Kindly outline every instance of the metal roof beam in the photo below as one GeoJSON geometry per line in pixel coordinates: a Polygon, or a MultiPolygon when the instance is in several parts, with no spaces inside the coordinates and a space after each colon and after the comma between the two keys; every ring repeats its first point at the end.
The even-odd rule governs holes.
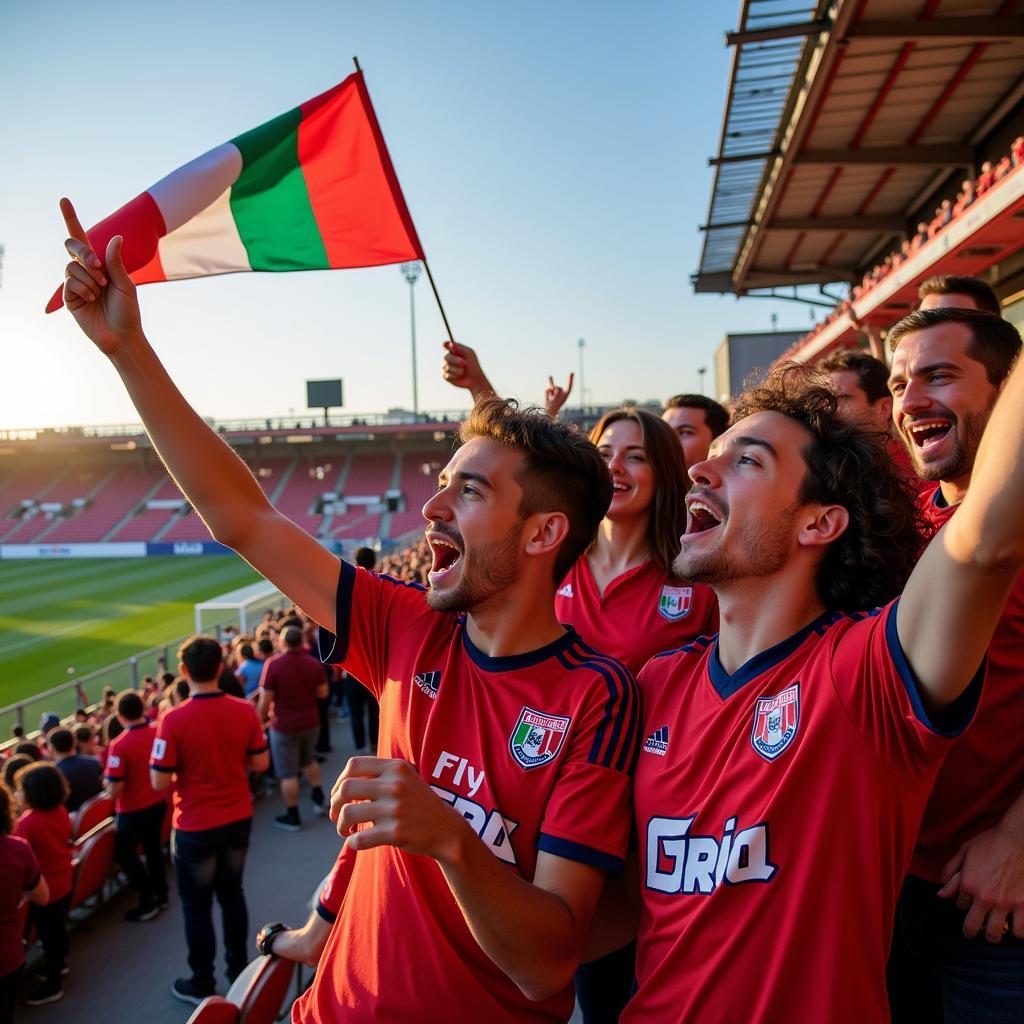
{"type": "Polygon", "coordinates": [[[827,18],[821,18],[808,22],[779,25],[767,28],[732,32],[727,32],[725,38],[726,46],[738,46],[746,44],[779,39],[797,38],[815,35],[828,31],[831,27],[831,20],[827,18]]]}
{"type": "Polygon", "coordinates": [[[971,166],[975,160],[975,153],[969,145],[949,145],[887,146],[850,149],[805,150],[796,156],[796,164],[815,164],[835,166],[859,165],[960,167],[971,166]]]}
{"type": "Polygon", "coordinates": [[[776,218],[763,226],[770,230],[823,231],[836,232],[873,231],[904,231],[905,223],[898,217],[879,215],[861,215],[859,216],[831,216],[807,218],[776,218]]]}
{"type": "Polygon", "coordinates": [[[851,26],[846,33],[847,39],[893,39],[901,42],[927,40],[954,40],[958,42],[987,42],[1005,40],[1024,40],[1024,15],[980,16],[940,18],[924,20],[866,20],[851,26]]]}
{"type": "Polygon", "coordinates": [[[708,162],[709,166],[719,166],[725,164],[756,161],[760,161],[773,158],[779,155],[779,150],[770,150],[759,152],[723,156],[716,158],[709,158],[708,162]]]}

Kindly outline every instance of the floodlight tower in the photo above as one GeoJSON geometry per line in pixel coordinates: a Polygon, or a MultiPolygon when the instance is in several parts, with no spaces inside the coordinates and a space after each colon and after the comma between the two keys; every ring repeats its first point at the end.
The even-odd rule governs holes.
{"type": "Polygon", "coordinates": [[[415,317],[415,284],[422,271],[421,263],[414,261],[401,264],[401,271],[410,288],[410,313],[413,407],[414,416],[417,420],[419,415],[415,317]]]}

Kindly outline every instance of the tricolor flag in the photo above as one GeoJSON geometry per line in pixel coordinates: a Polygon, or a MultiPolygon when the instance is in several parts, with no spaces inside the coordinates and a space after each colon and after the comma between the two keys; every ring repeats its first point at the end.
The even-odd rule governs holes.
{"type": "MultiPolygon", "coordinates": [[[[102,255],[111,237],[122,234],[124,264],[136,284],[246,271],[286,271],[367,267],[423,259],[423,252],[393,168],[361,72],[356,72],[333,88],[298,107],[215,148],[171,173],[86,232],[92,249],[102,255]]],[[[49,313],[63,305],[60,287],[46,306],[49,313]]]]}

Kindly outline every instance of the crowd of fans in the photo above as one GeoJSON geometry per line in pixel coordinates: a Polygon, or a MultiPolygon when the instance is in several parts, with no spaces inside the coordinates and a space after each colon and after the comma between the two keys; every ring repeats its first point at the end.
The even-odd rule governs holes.
{"type": "Polygon", "coordinates": [[[923,248],[1024,162],[1024,137],[1017,137],[1013,142],[1009,153],[996,162],[984,161],[977,178],[963,180],[954,200],[944,199],[936,209],[931,220],[919,222],[913,235],[903,241],[901,245],[863,275],[862,280],[851,287],[849,298],[839,303],[805,336],[790,351],[796,350],[842,316],[852,313],[852,303],[866,296],[878,284],[909,260],[916,256],[923,248]]]}
{"type": "MultiPolygon", "coordinates": [[[[167,899],[159,868],[132,864],[146,813],[173,791],[174,860],[191,974],[174,982],[174,996],[194,1004],[215,992],[212,896],[221,904],[228,978],[241,971],[250,932],[242,882],[252,817],[239,818],[271,770],[285,808],[273,824],[300,832],[299,775],[305,775],[314,814],[329,810],[316,755],[327,749],[329,704],[348,699],[356,750],[374,749],[376,718],[365,729],[351,686],[387,700],[385,756],[351,762],[332,793],[330,809],[347,841],[304,927],[268,924],[257,934],[260,953],[321,964],[294,1021],[431,1019],[439,993],[458,992],[450,1019],[567,1019],[575,986],[586,1024],[615,1020],[876,1020],[918,1021],[923,992],[942,1001],[960,963],[985,961],[985,986],[964,985],[980,1020],[1020,1019],[1003,992],[1021,976],[1024,887],[990,885],[1019,869],[1024,773],[1018,723],[1021,619],[1024,547],[1018,539],[1024,429],[1020,339],[983,283],[948,278],[922,285],[920,310],[892,329],[887,353],[835,355],[817,370],[785,365],[739,397],[731,411],[702,396],[675,395],[660,415],[627,407],[605,414],[588,437],[556,419],[571,389],[548,384],[545,416],[497,397],[471,347],[447,342],[444,377],[476,399],[458,451],[424,510],[429,538],[380,560],[365,549],[347,566],[279,521],[288,553],[270,551],[268,574],[335,627],[327,657],[360,679],[313,660],[314,623],[296,608],[268,614],[251,634],[192,638],[179,651],[179,672],[146,679],[141,693],[109,694],[74,734],[48,715],[39,741],[20,742],[8,763],[20,859],[9,897],[28,895],[47,970],[30,1003],[61,999],[67,949],[69,809],[104,778],[132,832],[118,854],[140,900],[127,919],[153,921],[167,899]],[[935,903],[953,898],[958,912],[933,921],[935,903]],[[992,642],[983,705],[978,668],[992,642]],[[639,858],[628,862],[634,804],[639,858]],[[817,916],[838,925],[823,939],[817,916]]],[[[174,477],[263,501],[240,461],[199,437],[203,451],[178,459],[174,477]]],[[[182,422],[181,409],[162,407],[150,419],[182,422]]],[[[999,178],[973,184],[969,203],[999,178]]]]}

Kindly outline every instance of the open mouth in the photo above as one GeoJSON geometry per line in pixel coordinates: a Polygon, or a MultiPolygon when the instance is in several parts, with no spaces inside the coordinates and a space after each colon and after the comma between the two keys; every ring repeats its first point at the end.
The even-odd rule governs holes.
{"type": "Polygon", "coordinates": [[[432,556],[432,565],[428,575],[429,581],[433,584],[443,579],[456,565],[461,560],[462,552],[456,544],[442,535],[433,532],[427,536],[432,556]]]}
{"type": "Polygon", "coordinates": [[[632,490],[631,485],[618,481],[613,481],[613,495],[628,492],[632,490]]]}
{"type": "Polygon", "coordinates": [[[687,504],[688,517],[686,535],[692,535],[704,533],[722,524],[722,517],[718,512],[702,501],[694,500],[687,504]]]}
{"type": "Polygon", "coordinates": [[[932,419],[915,421],[906,428],[908,434],[915,448],[924,454],[934,448],[944,440],[953,427],[953,422],[948,419],[936,419],[932,419]]]}

